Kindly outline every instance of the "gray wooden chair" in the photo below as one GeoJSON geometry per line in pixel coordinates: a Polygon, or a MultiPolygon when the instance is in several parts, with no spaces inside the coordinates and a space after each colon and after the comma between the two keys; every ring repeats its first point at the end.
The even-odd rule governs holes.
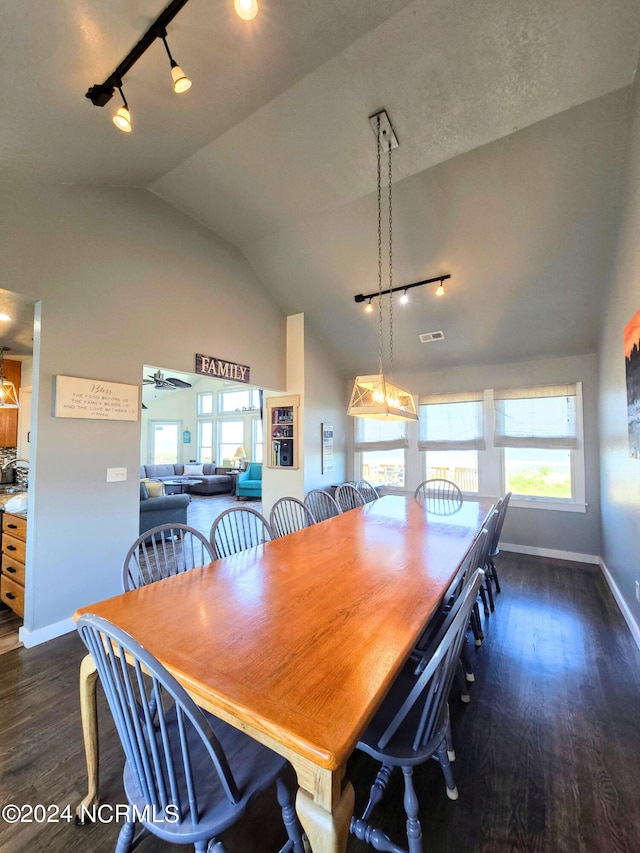
{"type": "Polygon", "coordinates": [[[255,546],[263,544],[274,538],[269,523],[259,511],[249,507],[233,507],[222,512],[213,522],[210,532],[209,540],[217,558],[223,558],[255,546]]]}
{"type": "Polygon", "coordinates": [[[440,478],[434,478],[422,482],[414,492],[414,498],[425,506],[430,512],[444,515],[456,512],[462,505],[462,493],[457,484],[449,480],[440,478]]]}
{"type": "Polygon", "coordinates": [[[282,778],[287,761],[237,729],[202,711],[178,682],[153,656],[129,635],[104,619],[88,614],[78,620],[77,629],[95,662],[126,758],[123,777],[125,793],[130,807],[119,834],[116,851],[127,853],[150,833],[176,844],[193,844],[196,851],[225,851],[219,834],[241,819],[254,799],[275,783],[288,840],[280,852],[304,853],[301,830],[290,793],[282,778]],[[142,825],[135,838],[137,823],[142,825]]]}
{"type": "Polygon", "coordinates": [[[363,496],[353,484],[349,483],[342,483],[336,490],[335,499],[343,512],[365,505],[366,502],[363,496]]]}
{"type": "Polygon", "coordinates": [[[490,546],[488,555],[487,574],[488,578],[493,581],[497,594],[501,591],[494,559],[499,555],[499,543],[505,518],[512,493],[509,492],[500,499],[496,505],[499,514],[490,546]]]}
{"type": "Polygon", "coordinates": [[[125,558],[122,575],[123,590],[128,591],[211,562],[215,559],[214,552],[205,536],[196,529],[184,524],[170,523],[157,526],[139,536],[130,548],[125,558]]]}
{"type": "Polygon", "coordinates": [[[378,490],[370,483],[365,480],[359,480],[355,485],[357,490],[360,492],[366,503],[372,502],[380,497],[378,490]]]}
{"type": "Polygon", "coordinates": [[[370,823],[371,814],[384,795],[394,769],[400,767],[404,777],[407,842],[409,853],[423,853],[421,825],[418,818],[419,802],[413,783],[413,768],[435,757],[443,771],[448,797],[456,799],[458,794],[450,763],[455,759],[451,737],[448,698],[458,663],[473,603],[477,597],[484,573],[478,568],[467,580],[463,591],[450,610],[446,629],[424,670],[417,677],[411,664],[402,669],[356,747],[382,764],[371,789],[368,802],[360,818],[352,818],[349,831],[360,840],[368,842],[378,850],[405,853],[405,848],[392,843],[382,829],[370,823]]]}
{"type": "Polygon", "coordinates": [[[293,497],[282,497],[273,506],[270,513],[269,521],[274,537],[281,537],[315,524],[315,519],[310,511],[303,502],[293,497]]]}
{"type": "Polygon", "coordinates": [[[341,509],[331,494],[321,489],[314,489],[309,491],[305,497],[304,502],[305,506],[309,509],[317,523],[341,514],[341,509]]]}

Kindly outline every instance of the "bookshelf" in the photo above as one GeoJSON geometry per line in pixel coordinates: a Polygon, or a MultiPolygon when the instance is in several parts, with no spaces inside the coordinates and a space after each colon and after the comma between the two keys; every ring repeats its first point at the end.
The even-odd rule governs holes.
{"type": "Polygon", "coordinates": [[[298,432],[299,398],[296,394],[291,396],[267,398],[267,435],[268,439],[267,458],[267,467],[298,469],[298,432]]]}

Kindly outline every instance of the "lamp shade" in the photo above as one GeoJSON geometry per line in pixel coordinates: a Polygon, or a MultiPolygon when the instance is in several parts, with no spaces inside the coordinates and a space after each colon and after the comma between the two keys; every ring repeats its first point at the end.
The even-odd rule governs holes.
{"type": "Polygon", "coordinates": [[[4,376],[0,374],[0,408],[19,408],[19,404],[16,389],[14,383],[4,378],[4,376]]]}
{"type": "Polygon", "coordinates": [[[241,459],[245,458],[246,457],[246,453],[244,447],[240,446],[236,449],[236,450],[234,454],[234,458],[241,459]]]}
{"type": "Polygon", "coordinates": [[[403,390],[398,386],[387,381],[383,374],[356,377],[347,414],[351,416],[366,417],[384,420],[401,420],[414,421],[418,420],[414,399],[410,392],[403,390]]]}

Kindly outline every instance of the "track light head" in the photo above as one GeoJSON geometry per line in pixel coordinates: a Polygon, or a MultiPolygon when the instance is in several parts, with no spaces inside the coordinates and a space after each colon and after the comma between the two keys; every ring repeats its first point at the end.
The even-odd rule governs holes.
{"type": "Polygon", "coordinates": [[[405,289],[399,300],[402,304],[407,304],[409,300],[409,298],[406,289],[405,289]]]}
{"type": "Polygon", "coordinates": [[[171,72],[174,92],[179,94],[187,91],[192,86],[192,82],[186,75],[180,66],[174,61],[171,62],[171,72]]]}
{"type": "Polygon", "coordinates": [[[368,313],[372,313],[374,309],[370,298],[369,297],[369,301],[365,308],[365,312],[368,313]]]}
{"type": "Polygon", "coordinates": [[[443,296],[445,293],[445,291],[442,280],[441,280],[439,285],[435,292],[437,296],[443,296]]]}
{"type": "Polygon", "coordinates": [[[132,129],[131,117],[127,102],[121,87],[117,86],[118,89],[121,95],[123,101],[123,105],[115,113],[112,120],[116,127],[123,132],[130,133],[132,129]]]}
{"type": "Polygon", "coordinates": [[[257,0],[235,0],[235,11],[242,20],[249,21],[254,19],[258,12],[258,5],[257,0]]]}

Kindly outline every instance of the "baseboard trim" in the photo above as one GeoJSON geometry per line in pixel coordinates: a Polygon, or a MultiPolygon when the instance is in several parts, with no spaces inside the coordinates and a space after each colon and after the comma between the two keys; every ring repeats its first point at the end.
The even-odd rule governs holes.
{"type": "Polygon", "coordinates": [[[546,557],[554,559],[558,559],[589,564],[601,565],[601,561],[599,556],[553,549],[526,546],[504,543],[500,543],[500,550],[505,551],[522,554],[546,557]]]}
{"type": "Polygon", "coordinates": [[[22,626],[19,630],[19,639],[27,649],[61,636],[75,630],[75,623],[72,617],[66,619],[46,626],[42,628],[31,631],[22,626]]]}
{"type": "Polygon", "coordinates": [[[599,563],[601,570],[628,627],[639,649],[640,649],[640,626],[636,621],[617,585],[602,559],[600,559],[599,563]]]}

